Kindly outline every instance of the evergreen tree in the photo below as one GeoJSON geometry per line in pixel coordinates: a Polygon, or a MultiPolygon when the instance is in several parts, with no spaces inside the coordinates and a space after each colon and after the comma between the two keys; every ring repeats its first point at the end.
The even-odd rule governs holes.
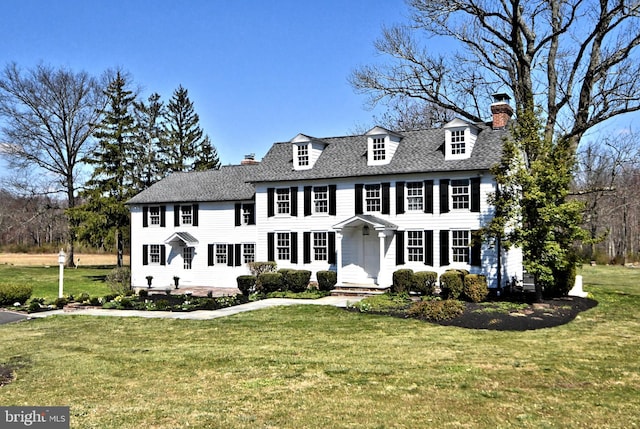
{"type": "Polygon", "coordinates": [[[133,195],[132,186],[136,180],[133,175],[134,141],[135,130],[132,109],[135,98],[132,91],[128,89],[127,78],[119,70],[105,91],[109,103],[104,112],[104,118],[93,135],[98,139],[98,146],[90,162],[95,168],[83,194],[85,203],[72,215],[82,222],[78,232],[79,237],[94,244],[106,245],[111,241],[107,238],[112,235],[117,251],[117,266],[123,266],[123,235],[129,224],[129,213],[124,203],[133,195]]]}
{"type": "Polygon", "coordinates": [[[196,159],[193,165],[193,169],[196,171],[202,171],[210,169],[217,169],[220,167],[220,163],[216,148],[212,145],[208,136],[205,136],[199,148],[196,153],[196,159]]]}
{"type": "Polygon", "coordinates": [[[565,295],[571,286],[567,281],[575,271],[577,261],[573,250],[575,242],[587,239],[588,234],[581,228],[583,205],[577,201],[568,199],[574,164],[574,153],[569,139],[561,138],[554,142],[546,138],[539,119],[533,108],[519,110],[517,122],[512,129],[512,137],[505,142],[501,162],[492,169],[499,189],[491,199],[495,207],[495,216],[484,230],[484,235],[500,240],[505,247],[519,246],[523,251],[525,269],[536,278],[536,299],[541,301],[544,289],[550,295],[565,295]]]}
{"type": "Polygon", "coordinates": [[[195,113],[193,103],[189,98],[187,90],[180,85],[174,92],[172,97],[168,104],[165,120],[166,141],[163,142],[160,152],[162,156],[163,172],[167,173],[183,171],[190,171],[195,169],[196,164],[207,166],[213,165],[218,166],[217,153],[199,125],[199,115],[195,113]],[[204,150],[207,154],[203,155],[204,150]]]}
{"type": "Polygon", "coordinates": [[[159,152],[164,138],[163,117],[165,113],[165,107],[158,94],[154,93],[148,98],[147,103],[143,101],[138,102],[134,101],[135,130],[133,152],[133,179],[134,177],[133,189],[137,192],[144,190],[162,178],[159,152]]]}

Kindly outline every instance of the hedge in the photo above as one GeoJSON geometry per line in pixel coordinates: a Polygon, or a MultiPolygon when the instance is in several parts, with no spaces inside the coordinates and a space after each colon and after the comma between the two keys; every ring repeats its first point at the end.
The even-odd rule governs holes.
{"type": "Polygon", "coordinates": [[[253,275],[243,275],[237,277],[237,286],[240,291],[244,296],[248,296],[255,291],[257,282],[257,277],[253,275]]]}
{"type": "Polygon", "coordinates": [[[333,271],[317,271],[316,275],[318,283],[318,289],[321,291],[328,291],[333,290],[337,282],[337,273],[333,271]]]}
{"type": "Polygon", "coordinates": [[[5,284],[0,284],[0,305],[12,305],[17,302],[21,304],[25,304],[27,300],[31,297],[32,292],[32,288],[30,285],[7,283],[3,283],[5,284]]]}
{"type": "Polygon", "coordinates": [[[411,290],[418,293],[422,295],[434,295],[438,277],[437,272],[429,271],[419,271],[414,273],[414,281],[411,290]]]}
{"type": "Polygon", "coordinates": [[[489,292],[485,275],[473,274],[469,274],[464,277],[463,296],[466,300],[473,302],[481,302],[488,296],[489,292]]]}
{"type": "Polygon", "coordinates": [[[258,278],[259,291],[266,294],[267,293],[278,291],[283,289],[284,284],[283,280],[283,276],[281,273],[273,272],[266,272],[259,275],[258,278]]]}
{"type": "Polygon", "coordinates": [[[401,269],[393,272],[393,282],[391,292],[395,294],[409,293],[413,286],[414,282],[414,274],[413,270],[409,269],[401,269]]]}
{"type": "Polygon", "coordinates": [[[464,275],[462,272],[455,270],[448,270],[440,276],[440,280],[441,294],[447,299],[458,299],[462,293],[464,284],[463,281],[464,275]]]}

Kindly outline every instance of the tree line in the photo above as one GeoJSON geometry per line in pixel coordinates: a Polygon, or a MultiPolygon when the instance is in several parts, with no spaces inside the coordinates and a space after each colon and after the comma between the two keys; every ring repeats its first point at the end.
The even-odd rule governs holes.
{"type": "MultiPolygon", "coordinates": [[[[218,168],[220,164],[216,148],[200,126],[199,117],[186,89],[179,85],[166,104],[157,92],[142,100],[130,76],[121,70],[109,71],[98,77],[64,68],[56,68],[41,64],[25,71],[14,63],[10,63],[0,72],[0,150],[11,172],[3,181],[2,199],[13,202],[20,201],[24,207],[37,207],[32,214],[38,219],[46,219],[45,212],[65,215],[65,222],[57,223],[56,233],[47,235],[48,240],[67,244],[69,265],[74,264],[74,243],[81,242],[94,247],[119,252],[118,264],[122,264],[122,255],[128,235],[129,215],[124,203],[131,197],[171,173],[218,168]]],[[[2,215],[2,244],[24,242],[27,236],[40,236],[40,230],[18,236],[9,233],[34,226],[37,222],[16,216],[2,215]]],[[[32,244],[40,245],[42,241],[31,239],[32,244]]]]}

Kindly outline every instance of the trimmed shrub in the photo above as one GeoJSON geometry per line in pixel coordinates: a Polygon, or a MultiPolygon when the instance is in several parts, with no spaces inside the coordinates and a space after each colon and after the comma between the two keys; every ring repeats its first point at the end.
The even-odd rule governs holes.
{"type": "Polygon", "coordinates": [[[106,277],[105,281],[109,287],[112,292],[119,295],[123,295],[131,293],[131,275],[130,268],[126,267],[119,267],[112,270],[106,277]]]}
{"type": "Polygon", "coordinates": [[[77,302],[82,303],[89,302],[90,298],[89,294],[85,292],[83,292],[74,300],[77,302]]]}
{"type": "Polygon", "coordinates": [[[283,276],[281,273],[273,272],[267,272],[259,275],[257,281],[259,285],[259,291],[266,294],[267,293],[274,292],[283,289],[283,276]]]}
{"type": "Polygon", "coordinates": [[[438,277],[438,273],[431,271],[420,271],[414,273],[414,282],[411,290],[418,293],[422,295],[434,295],[438,277]]]}
{"type": "Polygon", "coordinates": [[[324,270],[322,271],[317,271],[316,275],[318,283],[318,289],[322,291],[331,291],[335,286],[337,282],[337,273],[333,271],[324,270]]]}
{"type": "Polygon", "coordinates": [[[55,299],[53,304],[56,308],[60,309],[64,307],[64,306],[68,304],[68,299],[64,297],[60,298],[57,298],[55,299]]]}
{"type": "Polygon", "coordinates": [[[430,299],[413,303],[406,313],[411,317],[417,317],[432,321],[438,321],[449,320],[461,315],[464,311],[464,305],[461,301],[453,300],[430,299]]]}
{"type": "Polygon", "coordinates": [[[277,272],[282,275],[283,282],[282,289],[284,291],[290,290],[290,286],[289,273],[290,273],[296,270],[289,268],[282,268],[277,271],[277,272]]]}
{"type": "Polygon", "coordinates": [[[481,302],[488,296],[489,292],[485,275],[473,274],[469,274],[464,277],[463,295],[466,300],[473,302],[481,302]]]}
{"type": "Polygon", "coordinates": [[[140,289],[138,292],[139,297],[145,298],[148,297],[148,290],[146,289],[140,289]]]}
{"type": "Polygon", "coordinates": [[[401,269],[393,272],[393,282],[391,292],[395,294],[409,293],[412,288],[414,284],[414,274],[413,270],[409,269],[401,269]]]}
{"type": "Polygon", "coordinates": [[[311,272],[307,270],[289,270],[284,276],[284,280],[286,284],[287,289],[291,291],[296,293],[300,293],[306,291],[308,287],[310,278],[311,276],[311,272]]]}
{"type": "Polygon", "coordinates": [[[17,302],[25,304],[27,300],[31,297],[32,292],[32,288],[30,285],[7,283],[3,283],[5,284],[0,284],[0,305],[12,305],[17,302]]]}
{"type": "Polygon", "coordinates": [[[577,272],[576,263],[569,263],[569,266],[563,269],[557,269],[553,271],[554,283],[550,285],[545,285],[544,294],[546,298],[556,298],[566,296],[574,285],[577,272]]]}
{"type": "Polygon", "coordinates": [[[264,273],[271,272],[276,272],[277,268],[277,263],[272,261],[266,262],[252,262],[248,263],[251,274],[257,277],[264,273]]]}
{"type": "Polygon", "coordinates": [[[462,293],[464,284],[463,281],[464,276],[462,272],[455,270],[448,270],[440,276],[440,280],[441,294],[447,299],[458,299],[462,293]]]}
{"type": "Polygon", "coordinates": [[[257,277],[253,275],[243,275],[237,277],[237,286],[240,291],[244,296],[248,296],[252,293],[255,292],[257,280],[257,277]]]}

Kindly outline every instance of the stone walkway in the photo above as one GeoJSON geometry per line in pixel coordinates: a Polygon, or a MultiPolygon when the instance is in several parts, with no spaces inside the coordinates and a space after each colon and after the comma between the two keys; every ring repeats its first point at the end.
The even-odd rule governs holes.
{"type": "Polygon", "coordinates": [[[71,310],[56,310],[29,314],[30,319],[42,318],[57,315],[77,315],[100,316],[124,317],[160,318],[175,319],[198,320],[208,320],[232,315],[244,312],[279,306],[304,305],[326,305],[344,308],[361,300],[364,297],[354,297],[329,296],[318,299],[302,299],[272,298],[248,303],[216,310],[201,310],[186,312],[153,311],[133,310],[123,310],[92,308],[79,308],[71,310]]]}

